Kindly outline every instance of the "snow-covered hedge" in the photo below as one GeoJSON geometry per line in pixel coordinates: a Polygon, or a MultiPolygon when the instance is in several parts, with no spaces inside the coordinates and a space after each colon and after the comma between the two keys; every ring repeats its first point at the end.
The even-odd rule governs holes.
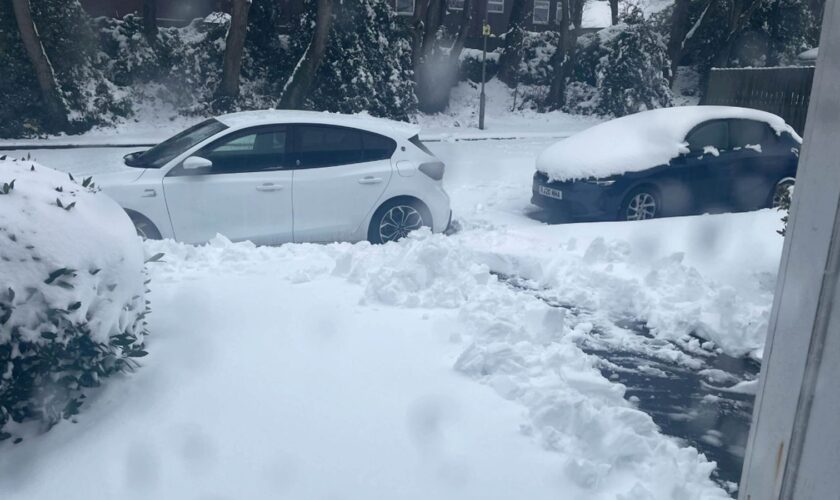
{"type": "Polygon", "coordinates": [[[107,196],[98,192],[89,178],[77,183],[68,175],[29,161],[0,159],[0,329],[0,440],[10,437],[11,423],[37,420],[48,426],[75,414],[83,401],[85,388],[98,386],[103,378],[136,366],[132,358],[145,355],[143,340],[147,310],[144,294],[144,253],[131,222],[123,210],[107,196]]]}

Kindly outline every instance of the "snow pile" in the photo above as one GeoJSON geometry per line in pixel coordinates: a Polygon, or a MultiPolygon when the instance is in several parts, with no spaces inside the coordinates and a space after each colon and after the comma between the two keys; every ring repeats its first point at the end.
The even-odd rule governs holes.
{"type": "Polygon", "coordinates": [[[493,234],[476,231],[463,235],[464,246],[476,253],[478,259],[497,272],[531,281],[555,302],[584,311],[604,328],[614,323],[642,321],[658,339],[684,343],[694,335],[711,342],[728,355],[761,357],[775,285],[775,274],[764,270],[775,267],[782,242],[776,232],[780,224],[777,212],[768,210],[759,214],[749,214],[657,220],[638,225],[604,224],[590,236],[583,226],[560,226],[553,238],[547,240],[542,232],[519,230],[493,234]],[[716,274],[711,273],[709,267],[727,260],[727,265],[716,274]],[[744,253],[745,240],[754,253],[744,253]],[[656,235],[669,235],[667,242],[656,235]]]}
{"type": "Polygon", "coordinates": [[[122,209],[108,197],[96,191],[90,179],[79,184],[66,175],[31,161],[0,160],[0,322],[0,346],[11,346],[14,356],[0,365],[3,376],[0,383],[0,428],[8,416],[18,421],[33,417],[51,420],[56,417],[49,412],[63,410],[54,406],[67,395],[47,396],[50,400],[39,402],[48,408],[22,408],[24,398],[38,398],[37,391],[48,391],[47,384],[56,383],[70,392],[97,384],[99,379],[124,367],[123,356],[139,355],[142,345],[145,310],[144,294],[143,251],[132,224],[122,209]],[[41,349],[53,362],[38,364],[41,349]],[[123,336],[114,345],[115,336],[123,336]],[[19,367],[13,373],[11,363],[19,367]]]}
{"type": "MultiPolygon", "coordinates": [[[[296,295],[311,287],[331,306],[330,318],[320,318],[333,333],[308,332],[317,339],[339,335],[345,343],[360,334],[350,326],[360,316],[367,335],[374,335],[377,351],[382,349],[380,336],[390,337],[416,324],[407,319],[418,313],[429,322],[423,336],[442,336],[459,347],[453,366],[459,372],[492,388],[498,395],[523,407],[528,417],[518,425],[520,433],[558,456],[560,466],[552,483],[569,498],[686,499],[728,498],[708,477],[715,466],[693,450],[660,433],[651,418],[624,400],[624,387],[606,380],[599,372],[596,359],[585,355],[576,344],[576,338],[594,327],[529,295],[520,293],[501,282],[489,271],[497,262],[486,253],[473,250],[463,240],[419,231],[399,243],[373,246],[367,244],[289,245],[278,248],[255,247],[248,243],[233,243],[220,236],[204,247],[191,247],[169,241],[147,243],[147,253],[166,252],[166,262],[155,268],[155,283],[201,280],[211,269],[270,276],[280,289],[293,286],[287,293],[296,295]],[[358,305],[349,312],[341,306],[348,293],[338,279],[360,290],[358,305]],[[371,333],[376,318],[406,318],[393,324],[397,329],[371,333]]],[[[621,250],[607,250],[598,257],[575,261],[569,266],[596,267],[605,259],[620,258],[621,250]]],[[[371,368],[357,362],[351,371],[342,373],[343,385],[371,368]]],[[[298,325],[300,320],[291,318],[283,324],[298,325]]],[[[285,302],[291,299],[278,296],[271,301],[285,302]]],[[[390,423],[377,428],[393,432],[390,423]]],[[[254,283],[250,277],[240,283],[254,283]]]]}
{"type": "Polygon", "coordinates": [[[750,119],[767,123],[779,134],[786,132],[799,139],[795,131],[778,116],[758,110],[734,107],[712,106],[686,106],[645,111],[606,122],[592,127],[551,146],[537,158],[536,169],[545,173],[552,179],[560,181],[595,177],[599,178],[642,170],[667,163],[672,159],[688,151],[685,137],[692,129],[704,121],[715,119],[750,119]]]}

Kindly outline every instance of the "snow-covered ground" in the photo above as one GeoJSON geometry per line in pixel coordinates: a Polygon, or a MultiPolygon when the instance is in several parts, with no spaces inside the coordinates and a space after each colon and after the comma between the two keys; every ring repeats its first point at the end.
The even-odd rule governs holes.
{"type": "MultiPolygon", "coordinates": [[[[152,265],[150,331],[143,368],[126,379],[112,382],[92,400],[75,425],[64,422],[42,436],[0,446],[0,497],[5,499],[78,498],[446,498],[701,499],[729,497],[710,477],[715,465],[683,442],[663,434],[650,417],[625,398],[625,387],[601,375],[602,360],[581,348],[594,335],[606,346],[646,349],[650,355],[702,370],[693,352],[760,356],[782,242],[778,212],[769,211],[623,223],[548,225],[538,221],[529,202],[535,157],[554,140],[537,135],[552,126],[565,135],[581,124],[558,113],[555,122],[531,123],[523,140],[457,141],[443,117],[431,149],[447,163],[446,187],[462,230],[452,236],[417,234],[403,242],[376,247],[365,244],[301,245],[260,248],[219,238],[200,248],[165,242],[147,242],[146,254],[165,252],[164,262],[152,265]],[[638,319],[650,326],[650,343],[619,325],[638,319]],[[551,297],[551,302],[511,286],[512,280],[551,297]]],[[[41,163],[75,172],[102,172],[115,168],[129,148],[32,152],[41,163]]],[[[508,130],[515,135],[515,115],[508,130]]],[[[500,118],[491,127],[505,127],[500,118]]]]}

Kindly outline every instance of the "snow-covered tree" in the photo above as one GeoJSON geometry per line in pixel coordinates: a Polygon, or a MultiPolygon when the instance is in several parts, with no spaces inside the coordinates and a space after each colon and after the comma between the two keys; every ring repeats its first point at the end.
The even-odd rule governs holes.
{"type": "Polygon", "coordinates": [[[669,84],[670,63],[664,38],[646,21],[631,25],[621,24],[584,38],[578,56],[574,83],[567,94],[566,110],[578,113],[622,116],[644,110],[673,105],[669,84]]]}
{"type": "Polygon", "coordinates": [[[56,122],[50,119],[49,106],[44,106],[36,72],[27,56],[28,52],[16,21],[12,0],[0,0],[0,91],[5,102],[0,108],[0,136],[18,136],[53,131],[78,131],[127,113],[126,103],[116,98],[112,87],[99,68],[100,56],[97,35],[89,18],[77,0],[41,0],[30,3],[32,18],[45,55],[53,70],[57,97],[50,99],[58,101],[67,111],[67,119],[56,122]]]}
{"type": "MultiPolygon", "coordinates": [[[[314,76],[314,81],[306,100],[306,108],[339,112],[369,112],[373,115],[406,120],[416,111],[417,101],[414,89],[410,41],[406,32],[387,3],[374,0],[361,0],[354,2],[335,3],[333,7],[333,23],[323,60],[314,76]]],[[[311,40],[312,20],[315,13],[310,9],[293,36],[293,52],[302,55],[311,40]]]]}

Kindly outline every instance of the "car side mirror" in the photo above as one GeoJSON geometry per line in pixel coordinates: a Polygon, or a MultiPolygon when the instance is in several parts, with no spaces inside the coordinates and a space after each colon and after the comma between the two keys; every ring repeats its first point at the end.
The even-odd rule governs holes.
{"type": "Polygon", "coordinates": [[[195,156],[191,156],[184,160],[181,167],[185,170],[194,170],[213,167],[213,162],[203,157],[195,156]]]}

